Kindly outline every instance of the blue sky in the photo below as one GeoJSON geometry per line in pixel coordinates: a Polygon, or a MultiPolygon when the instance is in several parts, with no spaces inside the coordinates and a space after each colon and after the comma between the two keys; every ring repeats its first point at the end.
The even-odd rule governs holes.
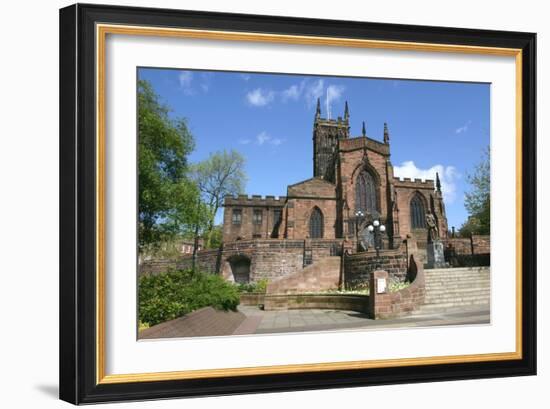
{"type": "Polygon", "coordinates": [[[361,78],[175,70],[168,69],[139,68],[139,78],[149,80],[162,102],[172,109],[171,115],[186,118],[190,130],[196,139],[196,147],[190,158],[191,162],[197,162],[207,158],[215,150],[234,149],[245,155],[248,178],[246,193],[265,195],[285,195],[287,185],[312,177],[312,130],[316,99],[321,98],[322,117],[327,117],[327,106],[333,118],[343,115],[345,100],[349,103],[351,134],[359,137],[363,120],[366,124],[367,136],[381,141],[384,121],[388,123],[390,133],[391,159],[397,176],[406,177],[435,178],[435,172],[439,171],[442,182],[449,225],[459,227],[468,218],[464,205],[464,193],[470,189],[466,176],[482,158],[483,149],[489,145],[490,133],[490,84],[361,78]]]}

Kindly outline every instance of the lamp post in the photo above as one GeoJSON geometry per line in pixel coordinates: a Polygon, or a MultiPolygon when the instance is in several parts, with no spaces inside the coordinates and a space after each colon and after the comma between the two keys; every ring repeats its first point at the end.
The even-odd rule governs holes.
{"type": "Polygon", "coordinates": [[[385,225],[381,224],[379,220],[375,219],[367,228],[369,232],[373,232],[374,234],[374,241],[376,252],[376,256],[378,260],[379,258],[379,251],[381,247],[381,233],[384,233],[386,229],[385,225]]]}

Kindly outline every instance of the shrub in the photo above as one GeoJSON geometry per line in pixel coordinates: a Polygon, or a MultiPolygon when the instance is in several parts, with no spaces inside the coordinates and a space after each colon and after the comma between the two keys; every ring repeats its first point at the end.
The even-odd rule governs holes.
{"type": "Polygon", "coordinates": [[[268,280],[266,279],[262,279],[258,281],[251,283],[241,283],[235,285],[240,293],[265,293],[267,288],[268,280]]]}
{"type": "Polygon", "coordinates": [[[179,317],[201,308],[209,306],[222,310],[235,310],[239,302],[239,295],[237,289],[232,285],[224,280],[221,276],[181,270],[177,270],[161,274],[141,277],[139,281],[139,320],[143,323],[151,326],[172,319],[179,317]]]}

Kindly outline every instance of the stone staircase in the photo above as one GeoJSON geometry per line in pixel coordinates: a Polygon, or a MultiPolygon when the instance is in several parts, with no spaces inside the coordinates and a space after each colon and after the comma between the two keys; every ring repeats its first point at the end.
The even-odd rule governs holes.
{"type": "Polygon", "coordinates": [[[474,267],[466,268],[425,269],[425,303],[414,311],[413,315],[418,315],[445,312],[458,309],[467,310],[474,310],[489,309],[490,299],[490,267],[474,267]]]}

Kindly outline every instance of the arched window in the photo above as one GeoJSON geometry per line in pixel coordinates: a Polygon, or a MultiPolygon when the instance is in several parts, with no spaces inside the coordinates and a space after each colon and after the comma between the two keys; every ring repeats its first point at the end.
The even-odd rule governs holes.
{"type": "Polygon", "coordinates": [[[323,215],[321,211],[318,207],[315,207],[312,212],[310,217],[309,224],[309,234],[310,238],[322,238],[323,236],[324,224],[323,215]]]}
{"type": "Polygon", "coordinates": [[[367,213],[371,214],[377,211],[376,188],[375,181],[373,175],[365,170],[364,170],[357,176],[356,187],[356,210],[360,210],[367,213]]]}
{"type": "Polygon", "coordinates": [[[417,192],[412,198],[410,204],[411,226],[413,229],[422,228],[426,228],[425,211],[423,201],[417,192]]]}

